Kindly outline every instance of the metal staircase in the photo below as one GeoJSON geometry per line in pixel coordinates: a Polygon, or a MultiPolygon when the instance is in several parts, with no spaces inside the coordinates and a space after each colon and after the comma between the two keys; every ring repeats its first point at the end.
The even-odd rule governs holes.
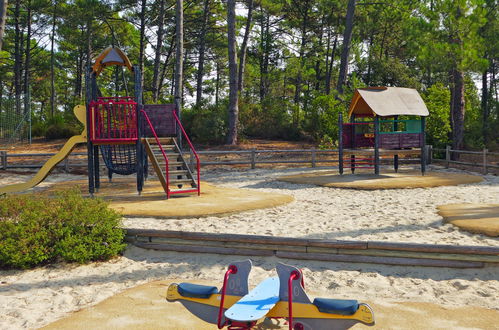
{"type": "Polygon", "coordinates": [[[195,193],[200,194],[200,165],[199,158],[179,121],[177,116],[174,114],[176,120],[190,149],[186,155],[179,146],[176,139],[172,137],[158,137],[153,125],[144,111],[142,113],[154,136],[155,137],[143,138],[141,139],[151,163],[164,190],[168,199],[173,194],[195,193]]]}

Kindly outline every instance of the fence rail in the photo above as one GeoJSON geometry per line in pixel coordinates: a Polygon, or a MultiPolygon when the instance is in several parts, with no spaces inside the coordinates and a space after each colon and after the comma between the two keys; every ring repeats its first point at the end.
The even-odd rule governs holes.
{"type": "MultiPolygon", "coordinates": [[[[255,150],[243,150],[217,151],[213,150],[196,152],[201,156],[235,156],[243,156],[237,159],[225,160],[201,160],[201,166],[216,165],[249,165],[253,170],[259,164],[309,164],[313,167],[316,167],[318,163],[333,163],[337,162],[338,150],[301,149],[285,150],[255,150]],[[259,159],[259,156],[274,154],[286,154],[303,154],[300,159],[281,159],[277,160],[259,159]],[[332,158],[327,158],[317,157],[320,155],[327,155],[332,158]]],[[[6,169],[39,168],[43,166],[43,163],[21,163],[14,161],[10,162],[11,159],[28,158],[47,158],[56,154],[54,153],[40,153],[32,154],[28,153],[14,154],[4,151],[0,151],[0,169],[6,169]]],[[[56,167],[64,167],[67,171],[71,167],[87,167],[86,157],[88,153],[74,152],[56,167]]]]}
{"type": "Polygon", "coordinates": [[[453,149],[448,145],[445,149],[433,148],[434,153],[433,155],[433,161],[444,162],[446,168],[449,168],[451,164],[463,165],[468,166],[479,167],[482,169],[482,173],[485,174],[489,173],[489,169],[499,169],[499,152],[491,152],[486,149],[485,148],[481,151],[459,150],[453,149]],[[482,161],[473,161],[475,162],[467,161],[457,160],[461,154],[465,155],[469,155],[482,156],[478,158],[482,161]],[[445,158],[436,158],[435,153],[445,153],[445,158]],[[491,156],[497,159],[494,165],[491,161],[491,156]],[[453,155],[458,157],[452,157],[453,155]]]}
{"type": "MultiPolygon", "coordinates": [[[[334,164],[338,162],[338,149],[298,149],[276,150],[260,150],[252,149],[250,150],[217,150],[197,151],[201,158],[201,166],[228,165],[247,165],[253,169],[259,164],[310,164],[311,167],[315,167],[319,164],[334,164]],[[240,156],[237,158],[220,160],[217,156],[240,156]],[[283,159],[275,159],[276,156],[283,159]]],[[[499,169],[499,152],[491,152],[486,149],[480,151],[458,150],[454,150],[449,147],[445,149],[434,148],[427,146],[427,158],[428,163],[436,162],[443,163],[446,168],[449,168],[451,164],[480,167],[483,174],[488,173],[490,169],[499,169]],[[471,162],[459,160],[452,160],[451,153],[481,156],[479,161],[471,162]],[[445,158],[437,157],[438,154],[444,154],[445,158]],[[491,158],[497,159],[493,164],[491,158]]],[[[33,169],[40,168],[44,163],[32,163],[26,162],[21,163],[16,159],[23,158],[47,158],[56,154],[54,153],[40,153],[32,154],[28,153],[16,154],[0,151],[0,169],[33,169]]],[[[87,152],[74,152],[56,167],[61,168],[68,172],[70,168],[84,168],[88,166],[86,160],[87,152]]],[[[398,161],[405,162],[419,162],[419,158],[402,158],[398,161]]]]}

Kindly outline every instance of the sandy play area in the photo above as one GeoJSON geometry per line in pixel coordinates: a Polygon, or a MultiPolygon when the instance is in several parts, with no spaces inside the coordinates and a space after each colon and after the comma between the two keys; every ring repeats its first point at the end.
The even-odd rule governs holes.
{"type": "MultiPolygon", "coordinates": [[[[124,227],[159,229],[317,238],[464,245],[499,246],[499,239],[463,231],[451,224],[444,224],[437,212],[437,205],[457,203],[499,204],[499,176],[483,176],[484,181],[465,185],[428,188],[377,190],[368,191],[333,188],[276,181],[278,177],[314,171],[318,169],[264,169],[248,170],[220,169],[203,174],[202,179],[218,187],[241,188],[293,196],[294,201],[289,204],[223,216],[196,217],[165,219],[132,217],[123,219],[124,227]]],[[[232,261],[245,258],[219,255],[153,251],[130,246],[123,256],[108,262],[83,265],[60,265],[43,267],[27,271],[0,271],[0,329],[38,328],[65,317],[76,311],[95,305],[126,289],[157,280],[166,281],[170,280],[201,281],[220,285],[226,265],[232,261]]],[[[430,303],[441,305],[434,318],[446,311],[456,311],[454,315],[464,315],[462,308],[469,305],[478,316],[483,311],[487,318],[474,322],[433,323],[430,327],[444,329],[497,328],[497,324],[486,320],[499,319],[499,265],[476,269],[457,269],[422,267],[406,267],[378,265],[284,260],[303,269],[307,287],[315,294],[325,297],[352,298],[373,303],[375,317],[378,310],[385,319],[388,311],[401,303],[409,310],[424,316],[425,320],[433,318],[425,304],[430,303]]],[[[275,263],[282,260],[274,257],[252,258],[254,265],[250,279],[250,287],[273,274],[275,263]]],[[[48,186],[57,181],[86,179],[82,176],[54,174],[42,186],[48,186]]],[[[0,173],[0,184],[23,181],[26,177],[0,173]]],[[[383,329],[405,329],[400,322],[391,326],[384,323],[383,329]]],[[[158,328],[172,329],[166,324],[158,324],[158,328]]],[[[158,295],[165,294],[158,289],[158,295]]],[[[404,313],[400,307],[397,313],[404,313]]]]}

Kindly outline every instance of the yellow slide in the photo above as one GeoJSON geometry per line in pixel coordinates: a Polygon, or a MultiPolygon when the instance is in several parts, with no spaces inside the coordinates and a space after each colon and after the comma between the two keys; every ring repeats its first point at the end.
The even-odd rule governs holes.
{"type": "Polygon", "coordinates": [[[37,185],[47,177],[56,165],[65,159],[71,152],[77,144],[83,143],[87,143],[86,128],[86,107],[82,105],[79,105],[74,108],[74,113],[78,120],[84,124],[84,131],[79,135],[74,136],[69,139],[58,153],[51,157],[42,167],[31,180],[24,183],[14,184],[0,187],[0,194],[24,191],[37,185]]]}

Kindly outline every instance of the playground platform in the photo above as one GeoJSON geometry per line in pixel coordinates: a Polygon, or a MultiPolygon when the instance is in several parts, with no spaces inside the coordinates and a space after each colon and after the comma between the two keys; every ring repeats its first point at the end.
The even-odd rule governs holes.
{"type": "Polygon", "coordinates": [[[365,190],[390,189],[400,189],[427,188],[443,186],[478,183],[483,181],[483,177],[476,175],[458,173],[440,172],[428,172],[423,176],[420,172],[412,171],[387,172],[379,175],[363,172],[356,174],[348,174],[340,175],[335,171],[323,171],[287,176],[278,177],[278,180],[292,183],[318,185],[333,188],[341,188],[365,190]]]}
{"type": "MultiPolygon", "coordinates": [[[[179,303],[168,303],[165,298],[168,285],[174,282],[182,282],[188,279],[182,279],[175,281],[155,281],[132,288],[103,301],[96,305],[82,310],[42,328],[47,330],[112,329],[164,329],[175,330],[186,329],[210,330],[215,327],[211,324],[204,322],[193,316],[179,303]]],[[[462,328],[487,329],[499,319],[499,311],[485,308],[468,306],[455,308],[444,307],[437,304],[416,302],[395,302],[389,303],[368,302],[376,312],[376,325],[369,329],[443,329],[462,328]],[[421,317],[423,315],[432,317],[421,317]]],[[[265,326],[261,325],[260,329],[288,329],[282,322],[279,326],[273,325],[265,326]]],[[[206,281],[192,281],[198,284],[210,285],[214,284],[206,281]]],[[[351,329],[361,329],[366,327],[357,324],[351,329]]]]}
{"type": "MultiPolygon", "coordinates": [[[[214,186],[205,182],[200,182],[204,192],[199,196],[175,195],[166,201],[164,190],[159,180],[150,180],[145,183],[141,196],[134,191],[135,181],[124,178],[119,178],[102,185],[100,189],[94,196],[110,201],[110,207],[120,212],[126,216],[134,217],[178,218],[203,217],[217,215],[225,215],[250,210],[274,207],[292,202],[294,198],[289,195],[262,192],[253,190],[221,187],[214,186]]],[[[50,194],[55,192],[68,189],[76,186],[81,188],[84,193],[88,184],[86,180],[62,182],[52,186],[45,191],[50,194]]]]}

